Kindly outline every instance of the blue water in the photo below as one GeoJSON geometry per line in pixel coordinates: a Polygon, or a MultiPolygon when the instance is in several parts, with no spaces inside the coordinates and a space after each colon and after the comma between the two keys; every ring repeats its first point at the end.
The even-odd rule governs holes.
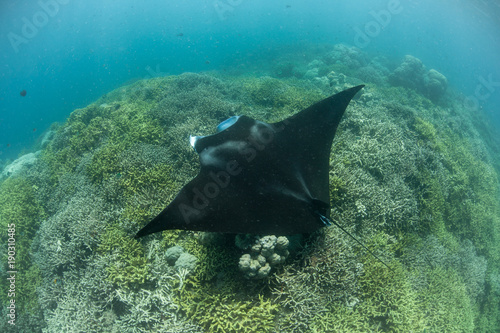
{"type": "Polygon", "coordinates": [[[104,94],[132,80],[154,76],[214,70],[252,69],[267,59],[271,60],[283,50],[293,48],[300,54],[300,45],[329,44],[343,43],[360,47],[366,52],[399,59],[408,53],[420,58],[428,68],[435,68],[449,79],[450,86],[472,99],[471,112],[486,112],[495,126],[500,127],[500,10],[496,1],[451,0],[435,1],[335,1],[263,0],[158,1],[101,1],[47,0],[37,1],[19,0],[0,3],[0,160],[16,158],[23,150],[29,149],[53,122],[62,121],[76,108],[83,107],[104,94]],[[22,89],[28,91],[25,97],[19,96],[22,89]]]}

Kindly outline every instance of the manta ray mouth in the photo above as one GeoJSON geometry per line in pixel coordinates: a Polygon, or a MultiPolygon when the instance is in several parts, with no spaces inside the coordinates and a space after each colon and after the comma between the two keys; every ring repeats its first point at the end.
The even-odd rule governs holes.
{"type": "Polygon", "coordinates": [[[233,116],[225,120],[218,125],[216,129],[218,133],[223,131],[235,124],[237,121],[241,116],[233,116]]]}
{"type": "MultiPolygon", "coordinates": [[[[219,133],[227,129],[236,123],[241,116],[233,116],[221,122],[216,128],[217,133],[219,133]]],[[[207,137],[205,136],[190,136],[190,145],[194,148],[195,148],[197,141],[201,139],[207,137]]]]}

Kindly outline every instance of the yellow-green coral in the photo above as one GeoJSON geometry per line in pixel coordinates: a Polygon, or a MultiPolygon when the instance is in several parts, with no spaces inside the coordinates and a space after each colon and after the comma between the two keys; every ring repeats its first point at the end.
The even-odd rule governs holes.
{"type": "Polygon", "coordinates": [[[266,115],[268,119],[262,119],[268,121],[278,121],[309,106],[313,103],[318,101],[323,97],[321,93],[315,90],[304,88],[297,85],[297,81],[280,80],[268,77],[260,79],[247,79],[244,83],[244,87],[250,97],[252,102],[262,107],[272,108],[272,113],[266,115]]]}
{"type": "Polygon", "coordinates": [[[474,313],[474,307],[467,295],[466,286],[461,280],[457,273],[450,269],[436,268],[428,273],[427,277],[428,287],[418,293],[418,305],[425,318],[425,326],[431,332],[474,332],[474,319],[477,313],[474,313]]]}
{"type": "Polygon", "coordinates": [[[274,318],[279,308],[278,305],[274,304],[262,295],[259,295],[252,300],[239,300],[236,294],[232,293],[220,293],[213,290],[197,289],[193,292],[185,290],[180,294],[180,299],[181,309],[186,312],[186,315],[202,327],[209,333],[241,333],[264,332],[272,332],[274,325],[274,318]]]}
{"type": "Polygon", "coordinates": [[[415,332],[420,332],[424,329],[422,313],[418,312],[416,294],[408,282],[402,265],[398,264],[392,264],[392,271],[379,262],[370,258],[364,265],[365,274],[360,278],[362,294],[358,303],[352,309],[340,304],[331,304],[329,312],[316,315],[312,323],[313,331],[318,332],[415,332]]]}
{"type": "Polygon", "coordinates": [[[121,230],[111,226],[107,230],[103,236],[101,243],[98,248],[98,252],[112,256],[113,262],[107,269],[109,274],[108,279],[119,287],[128,287],[139,284],[144,283],[146,279],[148,271],[147,262],[141,244],[121,230]]]}
{"type": "Polygon", "coordinates": [[[210,281],[219,274],[223,274],[226,278],[231,277],[238,273],[237,265],[238,263],[238,254],[237,249],[218,244],[202,244],[194,237],[192,232],[181,231],[177,230],[167,230],[162,233],[163,239],[163,245],[167,248],[176,245],[183,247],[188,253],[194,255],[198,260],[194,274],[195,279],[205,282],[210,281]]]}
{"type": "Polygon", "coordinates": [[[317,313],[314,317],[311,323],[311,333],[350,333],[373,332],[383,332],[383,330],[378,328],[374,328],[361,311],[358,311],[358,309],[350,308],[342,304],[337,304],[326,312],[322,313],[317,313]]]}
{"type": "Polygon", "coordinates": [[[129,99],[125,101],[105,103],[99,105],[95,103],[83,109],[78,109],[72,112],[66,124],[57,129],[55,138],[43,152],[42,158],[50,167],[52,174],[52,182],[56,183],[61,175],[73,171],[81,160],[84,154],[90,152],[99,147],[102,142],[107,142],[107,146],[101,149],[97,155],[93,157],[92,164],[89,169],[89,174],[94,181],[100,181],[116,169],[116,154],[132,145],[140,142],[147,143],[162,143],[163,130],[157,121],[145,114],[158,102],[157,98],[151,100],[129,99]]]}
{"type": "Polygon", "coordinates": [[[109,143],[101,148],[93,155],[92,160],[90,164],[87,168],[87,172],[93,181],[99,182],[105,179],[111,175],[116,175],[120,170],[119,163],[119,155],[125,148],[124,146],[119,144],[109,143]]]}
{"type": "Polygon", "coordinates": [[[416,296],[407,280],[403,269],[401,265],[392,265],[393,271],[389,270],[379,262],[372,260],[364,265],[365,273],[361,279],[363,294],[363,299],[360,306],[360,310],[373,326],[382,328],[385,332],[399,332],[418,331],[421,327],[421,323],[422,319],[416,308],[416,296]]]}
{"type": "Polygon", "coordinates": [[[120,182],[128,196],[136,193],[140,190],[153,186],[168,191],[174,191],[178,185],[175,181],[174,171],[170,165],[160,164],[152,168],[148,169],[141,169],[134,167],[129,168],[123,172],[120,178],[120,182]]]}
{"type": "Polygon", "coordinates": [[[159,164],[151,168],[141,169],[135,167],[131,167],[116,174],[124,195],[128,199],[122,215],[124,219],[143,225],[163,210],[168,202],[178,190],[179,186],[175,181],[172,167],[167,164],[159,164]]]}
{"type": "Polygon", "coordinates": [[[415,129],[430,147],[438,153],[442,161],[444,167],[439,173],[422,168],[419,175],[422,185],[420,197],[422,220],[430,223],[429,231],[435,234],[447,243],[450,248],[456,247],[456,239],[463,238],[471,239],[477,248],[488,252],[490,257],[496,260],[500,259],[500,252],[496,245],[500,240],[500,231],[498,227],[500,220],[498,216],[498,175],[491,165],[474,155],[473,148],[467,140],[448,130],[440,132],[429,122],[416,117],[415,129]]]}
{"type": "Polygon", "coordinates": [[[160,143],[163,131],[157,122],[144,114],[145,111],[138,110],[138,106],[134,104],[126,105],[115,111],[111,115],[113,130],[110,136],[112,141],[117,142],[128,143],[128,144],[140,142],[153,143],[160,143]]]}
{"type": "MultiPolygon", "coordinates": [[[[9,178],[0,184],[0,230],[5,231],[1,233],[0,238],[2,244],[7,244],[8,235],[7,231],[15,225],[15,234],[13,235],[15,240],[15,265],[7,270],[15,270],[19,272],[16,278],[16,305],[20,311],[34,309],[37,305],[37,299],[36,288],[41,282],[41,276],[40,271],[36,265],[32,262],[31,257],[30,250],[33,238],[39,226],[41,219],[45,216],[43,208],[36,198],[36,188],[25,179],[21,178],[9,178]]],[[[2,303],[6,301],[8,288],[6,278],[0,279],[0,288],[5,291],[0,297],[2,303]]],[[[6,268],[7,258],[7,251],[2,252],[2,265],[6,268]]]]}
{"type": "Polygon", "coordinates": [[[331,204],[333,205],[339,205],[344,198],[345,194],[347,190],[346,183],[344,180],[339,177],[335,175],[331,176],[330,177],[329,191],[331,204]]]}
{"type": "Polygon", "coordinates": [[[431,146],[438,151],[442,151],[444,148],[442,144],[439,139],[436,128],[429,122],[419,117],[415,117],[415,125],[414,123],[415,131],[421,136],[421,140],[428,141],[431,146]]]}

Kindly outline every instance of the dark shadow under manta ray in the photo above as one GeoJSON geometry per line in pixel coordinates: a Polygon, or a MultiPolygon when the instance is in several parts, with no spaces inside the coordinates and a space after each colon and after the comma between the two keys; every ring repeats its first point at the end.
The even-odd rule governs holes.
{"type": "Polygon", "coordinates": [[[329,161],[332,142],[339,122],[350,101],[364,85],[360,85],[331,96],[280,122],[270,124],[242,116],[232,117],[218,126],[218,134],[202,137],[191,137],[191,143],[199,155],[201,168],[198,175],[180,190],[177,196],[163,211],[136,234],[136,238],[164,230],[176,229],[212,232],[285,235],[312,232],[330,223],[329,186],[329,161]]]}

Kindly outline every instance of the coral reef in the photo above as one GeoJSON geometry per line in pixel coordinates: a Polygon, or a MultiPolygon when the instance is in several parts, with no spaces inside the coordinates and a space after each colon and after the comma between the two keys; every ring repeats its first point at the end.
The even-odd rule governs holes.
{"type": "Polygon", "coordinates": [[[451,251],[444,246],[437,237],[430,235],[423,240],[409,247],[405,251],[405,255],[401,258],[403,263],[411,270],[410,280],[415,290],[422,290],[428,283],[427,272],[437,268],[442,268],[459,275],[462,279],[467,291],[469,298],[474,302],[480,301],[485,290],[487,263],[486,259],[482,256],[478,255],[474,246],[470,240],[464,240],[456,251],[451,251]]]}
{"type": "Polygon", "coordinates": [[[431,331],[469,332],[473,332],[475,327],[474,319],[477,315],[476,311],[468,295],[464,284],[458,276],[453,270],[446,270],[442,268],[437,268],[427,273],[428,287],[420,292],[417,298],[420,304],[421,310],[425,315],[425,323],[427,328],[431,331]]]}
{"type": "MultiPolygon", "coordinates": [[[[19,328],[35,332],[265,332],[495,332],[500,325],[500,216],[498,170],[493,141],[476,116],[464,108],[460,98],[445,98],[453,93],[442,73],[427,69],[420,59],[410,56],[394,66],[385,58],[370,58],[358,49],[343,45],[310,48],[259,70],[260,77],[186,73],[176,76],[143,80],[119,88],[82,109],[75,110],[64,124],[52,127],[37,158],[20,173],[0,179],[0,227],[16,222],[19,270],[16,301],[19,305],[19,328]],[[302,238],[276,235],[220,235],[171,230],[136,241],[133,234],[166,206],[181,186],[198,172],[197,156],[188,143],[188,136],[213,134],[216,124],[230,116],[242,114],[268,122],[278,121],[341,89],[362,82],[368,83],[361,96],[353,101],[339,126],[330,159],[330,217],[392,268],[388,269],[334,225],[302,238]]],[[[1,258],[0,287],[5,290],[5,254],[1,258]]],[[[0,331],[10,332],[4,321],[0,322],[0,331]]],[[[9,301],[3,293],[1,303],[9,301]]]]}
{"type": "Polygon", "coordinates": [[[276,274],[276,278],[273,282],[273,293],[284,309],[278,317],[278,331],[291,332],[306,332],[312,330],[314,319],[319,314],[331,311],[328,307],[348,304],[353,308],[359,301],[359,286],[357,280],[363,270],[362,265],[355,257],[350,239],[337,228],[328,228],[311,237],[293,261],[276,274]]]}

